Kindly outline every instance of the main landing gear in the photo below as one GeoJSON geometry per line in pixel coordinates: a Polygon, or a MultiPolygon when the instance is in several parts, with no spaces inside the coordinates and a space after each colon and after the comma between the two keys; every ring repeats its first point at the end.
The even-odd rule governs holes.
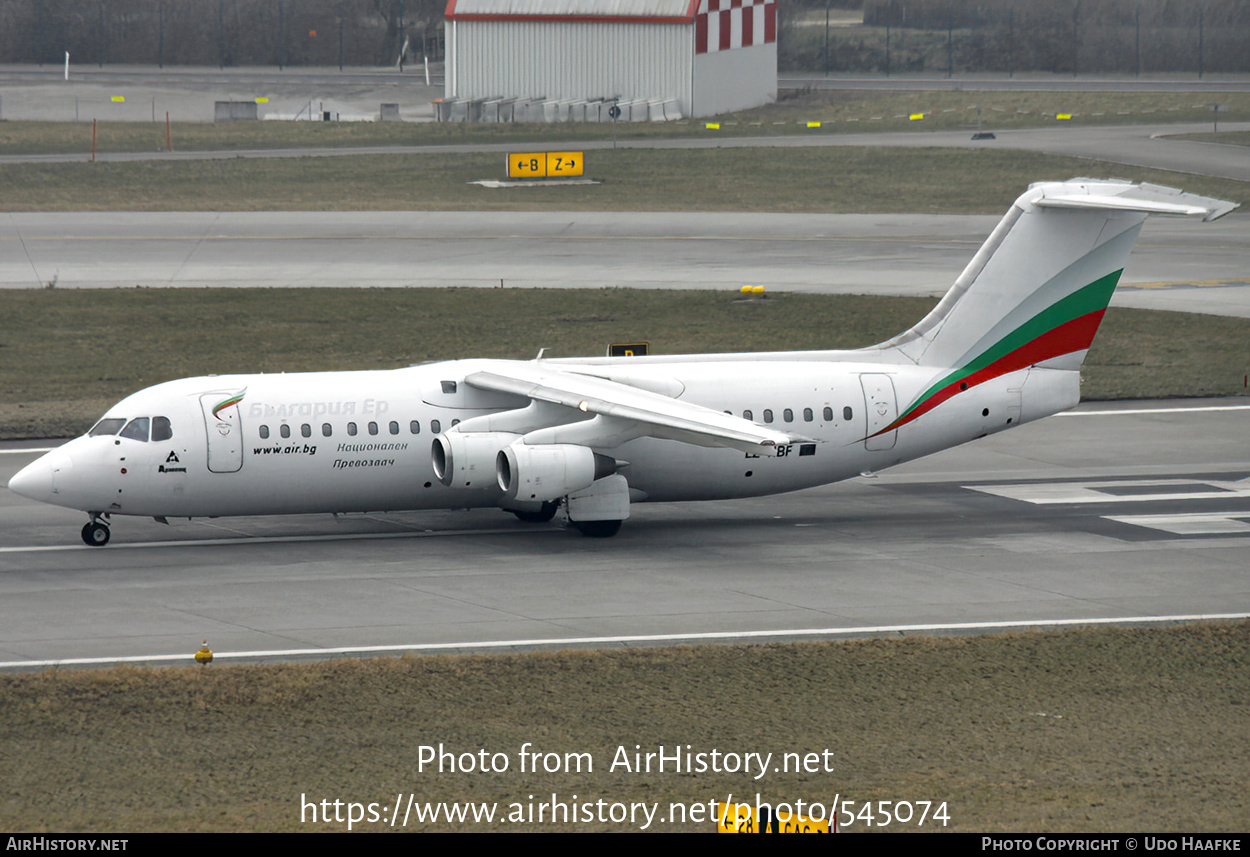
{"type": "Polygon", "coordinates": [[[619,531],[623,522],[619,520],[601,520],[597,521],[570,521],[571,525],[584,536],[595,538],[607,538],[615,536],[619,531]]]}
{"type": "Polygon", "coordinates": [[[82,528],[81,535],[85,544],[94,547],[99,547],[107,544],[111,535],[109,526],[97,516],[93,515],[91,520],[82,528]]]}
{"type": "Polygon", "coordinates": [[[520,521],[528,523],[545,523],[549,522],[554,518],[559,506],[559,501],[543,502],[540,509],[529,511],[517,510],[513,510],[513,513],[520,521]]]}
{"type": "MultiPolygon", "coordinates": [[[[621,528],[623,520],[584,520],[580,521],[569,519],[568,524],[583,536],[594,538],[608,538],[616,535],[621,528]]],[[[528,523],[548,523],[555,517],[561,502],[557,501],[543,502],[540,508],[529,510],[509,510],[521,521],[528,523]]]]}

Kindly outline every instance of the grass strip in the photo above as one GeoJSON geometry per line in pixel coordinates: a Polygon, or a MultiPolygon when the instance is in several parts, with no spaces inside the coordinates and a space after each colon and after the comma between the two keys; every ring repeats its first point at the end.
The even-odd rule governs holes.
{"type": "MultiPolygon", "coordinates": [[[[25,831],[305,831],[348,826],[300,823],[301,799],[378,802],[383,813],[410,792],[420,801],[497,802],[500,814],[549,800],[656,802],[667,816],[670,803],[705,803],[733,794],[749,801],[853,801],[856,812],[876,801],[947,802],[950,825],[867,827],[861,818],[843,830],[1066,831],[1234,831],[1246,828],[1250,714],[1243,677],[1250,662],[1250,624],[1243,622],[1154,629],[1102,629],[961,638],[914,638],[826,643],[348,660],[299,665],[126,668],[0,676],[1,779],[0,828],[25,831]],[[832,772],[745,774],[612,771],[618,752],[657,752],[660,746],[700,753],[772,753],[778,767],[784,753],[831,752],[832,772]],[[441,745],[451,753],[504,753],[509,769],[499,773],[437,773],[420,765],[422,748],[441,745]],[[519,754],[526,741],[538,753],[586,754],[580,770],[522,773],[519,754]]],[[[410,818],[407,830],[627,830],[628,824],[418,823],[410,818]]],[[[653,824],[653,831],[712,831],[703,823],[653,824]]],[[[377,821],[354,829],[390,829],[377,821]]]]}
{"type": "Polygon", "coordinates": [[[468,182],[505,177],[504,156],[494,153],[387,155],[323,158],[241,159],[168,162],[0,165],[0,211],[128,210],[132,211],[389,210],[578,211],[743,211],[849,213],[1002,213],[1029,183],[1085,175],[1114,176],[1172,186],[1241,203],[1250,202],[1250,183],[1019,151],[861,147],[747,148],[594,151],[587,158],[587,176],[602,179],[603,185],[486,189],[468,182]]]}
{"type": "MultiPolygon", "coordinates": [[[[881,341],[913,325],[936,303],[933,299],[838,295],[777,294],[763,306],[742,305],[736,292],[662,290],[428,289],[136,289],[100,290],[8,290],[0,294],[6,324],[0,330],[0,438],[73,436],[83,431],[111,404],[136,390],[173,378],[207,374],[389,368],[427,361],[472,357],[531,358],[544,346],[552,357],[602,354],[609,342],[649,341],[657,354],[862,347],[881,341]]],[[[1112,308],[1107,315],[1084,367],[1086,399],[1151,398],[1245,394],[1250,319],[1112,308]]]]}
{"type": "Polygon", "coordinates": [[[1217,143],[1227,145],[1250,146],[1250,131],[1226,131],[1217,133],[1199,134],[1177,135],[1177,139],[1185,139],[1203,142],[1217,143]]]}

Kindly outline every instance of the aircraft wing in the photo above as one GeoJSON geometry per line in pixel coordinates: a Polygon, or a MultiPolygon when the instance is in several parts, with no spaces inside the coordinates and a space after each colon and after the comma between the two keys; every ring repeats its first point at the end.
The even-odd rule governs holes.
{"type": "Polygon", "coordinates": [[[479,371],[466,376],[465,383],[480,389],[508,393],[594,415],[592,421],[563,428],[565,437],[554,437],[555,442],[579,442],[589,445],[612,445],[637,437],[647,436],[675,440],[701,446],[734,448],[757,455],[775,456],[778,446],[812,439],[763,427],[738,417],[603,378],[517,363],[503,371],[479,371]]]}

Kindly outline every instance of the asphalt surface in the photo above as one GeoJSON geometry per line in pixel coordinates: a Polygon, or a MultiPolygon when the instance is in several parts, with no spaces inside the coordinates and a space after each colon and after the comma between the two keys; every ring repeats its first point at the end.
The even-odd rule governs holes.
{"type": "Polygon", "coordinates": [[[215,101],[263,101],[258,107],[260,116],[308,119],[310,109],[315,117],[327,111],[344,121],[378,119],[383,103],[398,104],[400,117],[406,121],[433,121],[433,100],[443,95],[441,65],[431,66],[431,85],[427,85],[423,65],[394,68],[279,68],[273,67],[214,68],[175,66],[99,66],[72,62],[67,80],[64,65],[0,65],[0,118],[48,121],[163,121],[167,111],[172,121],[214,122],[215,101]]]}
{"type": "MultiPolygon", "coordinates": [[[[90,549],[78,542],[84,514],[42,506],[0,489],[0,666],[53,659],[189,658],[205,637],[217,654],[255,660],[262,651],[297,660],[337,651],[478,650],[668,643],[704,639],[802,639],[912,630],[970,632],[965,623],[1019,624],[1247,614],[1250,605],[1250,400],[1083,406],[1079,413],[1031,424],[873,477],[778,497],[717,503],[640,505],[616,539],[588,540],[556,525],[523,525],[499,511],[199,520],[162,525],[144,519],[116,519],[110,546],[90,549]]],[[[37,454],[0,444],[0,481],[37,454]]]]}
{"type": "MultiPolygon", "coordinates": [[[[148,520],[118,520],[108,548],[88,549],[77,541],[84,514],[33,504],[0,488],[0,662],[31,665],[45,660],[189,657],[205,637],[219,654],[277,652],[294,659],[384,646],[385,651],[642,644],[704,639],[797,638],[1058,622],[1136,621],[1185,616],[1244,615],[1250,610],[1249,400],[1093,407],[1021,428],[872,477],[780,497],[722,503],[640,506],[616,539],[587,541],[554,525],[526,526],[492,511],[202,520],[161,525],[148,520]]],[[[470,284],[635,285],[734,288],[746,281],[791,289],[939,293],[965,264],[996,218],[680,216],[680,227],[655,215],[526,215],[510,218],[386,213],[361,217],[284,215],[7,215],[0,233],[0,282],[7,286],[195,285],[470,284]]],[[[1214,225],[1152,221],[1129,273],[1116,301],[1246,315],[1245,217],[1234,215],[1214,225]]],[[[1244,149],[1165,140],[1158,129],[1063,129],[1005,134],[993,143],[1238,178],[1250,177],[1244,149]]],[[[218,91],[307,103],[311,73],[289,76],[294,91],[279,90],[271,72],[222,74],[219,80],[189,84],[196,111],[218,91]]],[[[967,135],[910,134],[819,138],[826,145],[949,145],[967,135]]],[[[0,481],[38,455],[28,443],[0,445],[0,481]]],[[[43,69],[43,110],[67,110],[59,69],[43,69]]],[[[13,118],[25,85],[0,72],[0,117],[13,118]]],[[[142,79],[80,75],[93,99],[142,79]]],[[[157,115],[165,96],[153,89],[111,104],[157,115]]],[[[378,86],[409,86],[409,80],[360,79],[358,104],[377,101],[378,86]]],[[[675,145],[758,145],[761,140],[718,138],[675,145]]],[[[811,145],[805,137],[771,140],[778,145],[811,145]]]]}
{"type": "MultiPolygon", "coordinates": [[[[309,212],[102,213],[0,214],[0,288],[79,287],[327,286],[386,287],[600,287],[736,289],[756,283],[777,291],[937,296],[948,288],[998,221],[996,216],[599,213],[309,212]]],[[[1235,213],[1212,224],[1156,217],[1148,222],[1113,301],[1117,305],[1250,317],[1250,215],[1235,213]]]]}

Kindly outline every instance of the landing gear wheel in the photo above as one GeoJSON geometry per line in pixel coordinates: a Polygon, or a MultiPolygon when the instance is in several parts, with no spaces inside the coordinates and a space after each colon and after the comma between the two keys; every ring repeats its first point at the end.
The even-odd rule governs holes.
{"type": "Polygon", "coordinates": [[[109,527],[104,523],[97,521],[92,521],[83,526],[81,533],[84,544],[95,547],[107,545],[111,534],[109,527]]]}
{"type": "Polygon", "coordinates": [[[551,521],[554,517],[558,509],[559,501],[552,501],[550,502],[544,502],[539,510],[535,511],[524,511],[514,510],[513,513],[520,521],[530,523],[546,523],[551,521]]]}
{"type": "Polygon", "coordinates": [[[571,523],[583,536],[595,538],[607,538],[617,535],[622,525],[622,520],[604,520],[602,521],[575,521],[571,523]]]}

